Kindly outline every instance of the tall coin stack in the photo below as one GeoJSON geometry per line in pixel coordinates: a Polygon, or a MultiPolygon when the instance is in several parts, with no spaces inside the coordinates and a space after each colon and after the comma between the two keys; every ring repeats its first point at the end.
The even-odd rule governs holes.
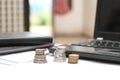
{"type": "Polygon", "coordinates": [[[46,63],[47,62],[46,59],[46,55],[44,54],[45,50],[46,49],[36,49],[36,53],[34,59],[34,63],[46,63]]]}
{"type": "Polygon", "coordinates": [[[66,54],[65,56],[66,47],[62,46],[60,46],[55,50],[54,55],[54,61],[57,62],[65,62],[66,60],[66,54]]]}

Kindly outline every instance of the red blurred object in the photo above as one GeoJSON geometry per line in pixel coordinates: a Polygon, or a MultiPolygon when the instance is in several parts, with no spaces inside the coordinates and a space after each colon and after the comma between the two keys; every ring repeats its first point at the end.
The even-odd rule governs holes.
{"type": "Polygon", "coordinates": [[[69,12],[70,11],[68,3],[68,0],[53,0],[55,1],[54,8],[54,13],[59,14],[65,14],[69,12]]]}

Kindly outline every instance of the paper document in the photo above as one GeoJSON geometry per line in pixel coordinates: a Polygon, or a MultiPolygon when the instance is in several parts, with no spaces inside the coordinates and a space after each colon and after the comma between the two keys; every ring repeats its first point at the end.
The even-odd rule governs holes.
{"type": "Polygon", "coordinates": [[[27,51],[29,52],[25,52],[13,54],[8,55],[0,56],[0,67],[9,66],[17,64],[25,63],[29,63],[33,62],[35,53],[35,51],[27,51]]]}

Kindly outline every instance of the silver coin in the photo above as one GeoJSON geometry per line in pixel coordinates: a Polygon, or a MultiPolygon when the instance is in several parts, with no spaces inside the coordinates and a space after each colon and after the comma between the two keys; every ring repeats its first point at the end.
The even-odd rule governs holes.
{"type": "Polygon", "coordinates": [[[44,55],[45,49],[36,49],[36,53],[34,57],[34,63],[46,63],[47,62],[46,57],[45,53],[44,55]]]}
{"type": "Polygon", "coordinates": [[[54,55],[54,61],[57,62],[65,62],[66,60],[66,54],[65,56],[66,47],[62,46],[60,46],[55,50],[54,55]]]}
{"type": "Polygon", "coordinates": [[[44,53],[46,49],[36,49],[36,54],[44,54],[44,53]]]}

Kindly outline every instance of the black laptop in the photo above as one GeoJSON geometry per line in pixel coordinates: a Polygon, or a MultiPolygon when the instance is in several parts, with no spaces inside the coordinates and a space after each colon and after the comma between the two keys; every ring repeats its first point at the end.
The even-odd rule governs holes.
{"type": "Polygon", "coordinates": [[[46,48],[50,47],[54,45],[52,36],[42,34],[27,32],[13,32],[9,33],[0,33],[0,56],[3,55],[16,53],[21,52],[34,50],[38,48],[46,48]]]}
{"type": "Polygon", "coordinates": [[[29,32],[10,32],[8,33],[0,33],[0,47],[11,46],[26,46],[31,45],[29,46],[36,45],[40,45],[50,43],[52,43],[53,39],[52,36],[42,34],[29,32]]]}
{"type": "Polygon", "coordinates": [[[89,40],[83,41],[76,43],[71,44],[68,49],[67,51],[67,55],[72,53],[76,53],[80,55],[81,58],[83,58],[97,60],[107,61],[116,62],[120,63],[120,0],[98,0],[97,4],[96,19],[95,23],[94,38],[92,41],[91,39],[89,40]]]}

